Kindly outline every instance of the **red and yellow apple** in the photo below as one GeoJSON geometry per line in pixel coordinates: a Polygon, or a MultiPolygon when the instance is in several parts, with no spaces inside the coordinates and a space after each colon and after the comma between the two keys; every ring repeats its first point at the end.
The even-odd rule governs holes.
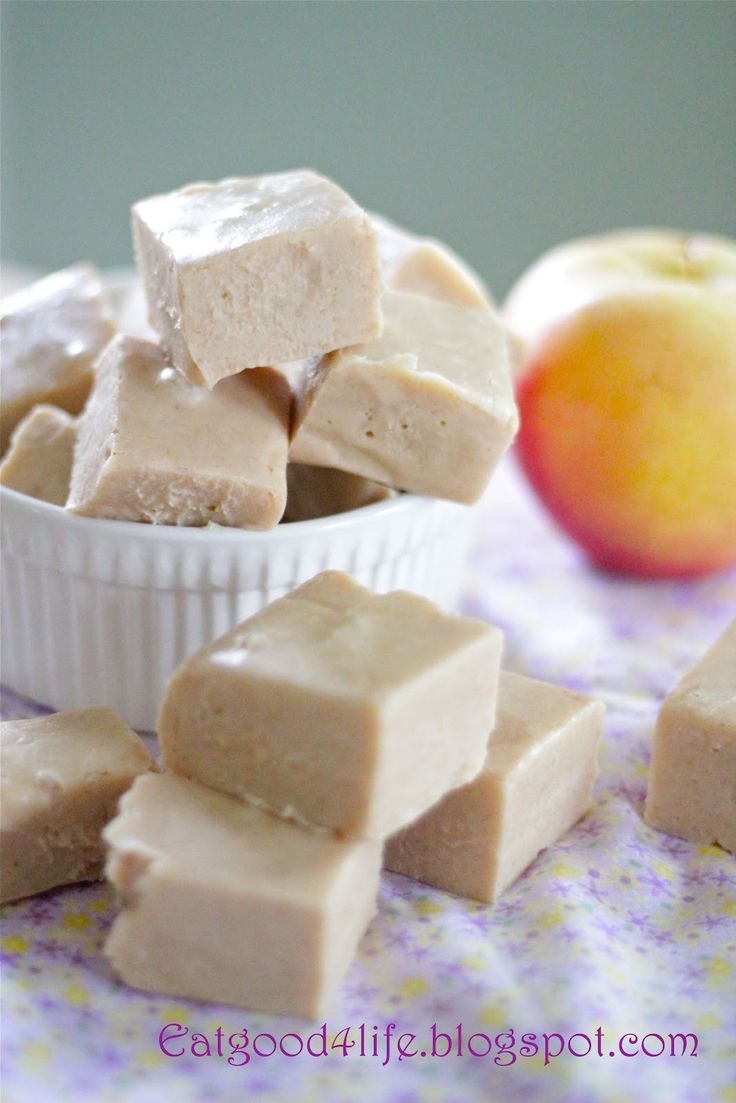
{"type": "Polygon", "coordinates": [[[525,346],[516,385],[522,425],[516,445],[523,469],[555,519],[603,568],[648,577],[693,577],[736,563],[736,242],[713,236],[650,230],[632,230],[572,241],[547,253],[520,278],[504,304],[505,321],[525,346]]]}

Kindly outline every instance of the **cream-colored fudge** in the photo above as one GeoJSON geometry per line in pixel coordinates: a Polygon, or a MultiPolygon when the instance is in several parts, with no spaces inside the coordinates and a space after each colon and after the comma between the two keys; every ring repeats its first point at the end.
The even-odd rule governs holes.
{"type": "Polygon", "coordinates": [[[378,597],[341,572],[327,571],[278,600],[177,668],[166,691],[158,729],[167,768],[223,791],[263,802],[276,811],[347,834],[383,838],[417,817],[449,789],[471,779],[482,766],[488,732],[493,724],[502,636],[499,630],[478,620],[444,614],[429,601],[401,591],[378,597]]]}
{"type": "Polygon", "coordinates": [[[2,386],[0,405],[0,451],[5,451],[13,429],[37,403],[46,403],[60,407],[72,414],[78,414],[84,406],[93,381],[92,366],[99,353],[114,334],[114,327],[101,296],[100,282],[95,268],[90,265],[78,265],[53,274],[16,293],[5,300],[0,311],[0,370],[2,386]]]}
{"type": "Polygon", "coordinates": [[[119,798],[139,774],[155,767],[143,742],[111,709],[98,707],[58,713],[33,719],[3,722],[0,726],[0,902],[4,903],[69,883],[101,878],[105,852],[100,832],[115,814],[119,798]]]}
{"type": "Polygon", "coordinates": [[[312,403],[314,394],[320,387],[325,375],[324,356],[315,356],[296,361],[274,365],[272,369],[280,378],[290,394],[290,439],[301,423],[308,407],[312,403]]]}
{"type": "Polygon", "coordinates": [[[74,513],[158,524],[201,526],[210,523],[253,529],[269,529],[278,523],[285,507],[290,395],[281,378],[266,369],[247,373],[224,381],[211,391],[194,385],[167,363],[159,346],[121,335],[110,344],[97,365],[96,385],[79,424],[68,506],[74,513]]]}
{"type": "MultiPolygon", "coordinates": [[[[446,244],[435,239],[418,236],[380,216],[371,214],[377,238],[384,279],[387,287],[393,290],[412,292],[458,305],[473,308],[497,309],[497,305],[491,292],[479,275],[457,254],[446,244]]],[[[512,378],[517,378],[523,365],[526,349],[524,341],[515,333],[507,330],[508,349],[512,378]]]]}
{"type": "Polygon", "coordinates": [[[120,290],[115,303],[115,314],[118,330],[126,335],[158,343],[158,336],[148,320],[148,306],[144,287],[142,282],[137,281],[120,290]]]}
{"type": "Polygon", "coordinates": [[[338,351],[325,358],[322,384],[311,391],[311,405],[306,402],[289,453],[293,461],[342,469],[403,490],[470,503],[480,498],[498,461],[512,441],[518,427],[518,417],[512,391],[506,333],[493,311],[466,308],[407,293],[389,291],[384,297],[384,330],[382,336],[368,343],[338,351]]]}
{"type": "Polygon", "coordinates": [[[317,1017],[326,1013],[375,909],[381,860],[380,842],[339,840],[329,833],[306,828],[171,774],[141,777],[122,801],[119,814],[104,833],[111,850],[106,871],[122,898],[123,908],[104,947],[116,972],[132,987],[237,1005],[272,1013],[317,1017]]]}
{"type": "Polygon", "coordinates": [[[312,171],[300,170],[272,175],[227,179],[215,184],[198,184],[138,202],[133,208],[133,229],[137,258],[147,291],[150,318],[175,364],[194,381],[212,387],[218,380],[247,368],[292,361],[363,341],[380,332],[381,275],[375,236],[369,217],[340,187],[312,171]]]}
{"type": "Polygon", "coordinates": [[[38,405],[14,428],[9,449],[0,464],[0,484],[30,496],[63,506],[67,501],[76,435],[76,420],[63,410],[50,406],[38,405]]]}
{"type": "Polygon", "coordinates": [[[383,863],[387,868],[454,893],[487,902],[493,901],[524,871],[541,850],[558,840],[584,813],[590,804],[597,767],[597,747],[604,711],[602,703],[578,693],[503,671],[500,677],[497,722],[489,740],[484,767],[476,779],[449,794],[435,807],[387,842],[383,863]]]}
{"type": "Polygon", "coordinates": [[[380,216],[373,214],[371,216],[376,235],[385,283],[390,289],[412,292],[470,308],[487,308],[495,306],[492,296],[482,280],[450,247],[439,241],[415,235],[380,216]]]}
{"type": "MultiPolygon", "coordinates": [[[[385,284],[392,290],[411,292],[458,305],[473,308],[497,309],[497,305],[491,292],[479,275],[457,254],[447,245],[435,239],[418,236],[380,216],[371,214],[377,238],[385,284]]],[[[526,351],[525,342],[515,333],[507,329],[508,351],[512,378],[517,378],[522,368],[526,351]]]]}
{"type": "Polygon", "coordinates": [[[735,619],[715,644],[664,700],[656,723],[645,813],[646,822],[665,832],[703,844],[715,843],[736,854],[736,623],[735,619]]]}
{"type": "Polygon", "coordinates": [[[349,473],[327,468],[290,463],[287,469],[287,502],[283,522],[294,522],[315,519],[342,513],[384,500],[393,494],[389,489],[377,483],[349,473]]]}

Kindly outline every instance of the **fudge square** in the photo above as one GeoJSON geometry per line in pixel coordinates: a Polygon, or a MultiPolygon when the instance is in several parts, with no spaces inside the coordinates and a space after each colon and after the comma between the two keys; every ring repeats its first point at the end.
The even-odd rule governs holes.
{"type": "Polygon", "coordinates": [[[480,620],[444,614],[431,602],[406,592],[374,595],[343,573],[328,570],[275,602],[182,664],[170,680],[158,722],[165,767],[222,791],[262,802],[277,812],[351,835],[382,838],[414,819],[451,788],[471,779],[480,769],[494,718],[502,633],[480,620]]]}
{"type": "Polygon", "coordinates": [[[472,309],[405,292],[387,292],[383,299],[384,329],[380,338],[325,356],[322,385],[311,387],[290,450],[291,461],[346,470],[395,488],[471,504],[481,496],[500,458],[511,443],[519,425],[512,389],[507,335],[493,311],[472,309]]]}
{"type": "Polygon", "coordinates": [[[664,700],[656,723],[645,813],[645,821],[662,831],[703,844],[715,843],[736,854],[736,623],[735,619],[715,644],[664,700]]]}
{"type": "Polygon", "coordinates": [[[266,369],[245,373],[224,381],[212,392],[192,384],[166,361],[159,346],[131,337],[119,336],[107,347],[96,368],[96,384],[79,425],[67,508],[78,514],[158,524],[201,526],[210,523],[252,529],[269,529],[277,524],[285,508],[290,395],[281,377],[266,369]]]}
{"type": "Polygon", "coordinates": [[[500,676],[497,721],[489,740],[484,767],[476,779],[449,794],[418,821],[388,840],[384,856],[385,867],[448,891],[485,902],[492,902],[524,871],[541,850],[558,840],[588,809],[597,772],[597,747],[604,711],[602,703],[584,695],[504,671],[500,676]]]}
{"type": "Polygon", "coordinates": [[[105,855],[101,830],[116,813],[118,799],[140,773],[156,768],[142,740],[110,709],[97,707],[47,715],[32,719],[3,722],[0,728],[0,902],[4,903],[69,883],[101,878],[105,855]]]}
{"type": "Polygon", "coordinates": [[[133,235],[138,262],[145,286],[151,322],[176,365],[196,382],[212,387],[218,380],[247,368],[296,360],[366,340],[380,332],[381,273],[374,230],[367,214],[337,185],[310,170],[299,170],[272,175],[227,179],[215,184],[198,184],[141,201],[133,207],[133,235]]]}
{"type": "Polygon", "coordinates": [[[76,415],[83,409],[93,381],[92,366],[98,355],[114,334],[115,328],[102,299],[99,277],[94,266],[82,264],[55,273],[10,296],[3,304],[0,316],[0,372],[2,380],[2,399],[0,403],[0,451],[4,452],[13,429],[37,403],[46,403],[60,407],[76,415]]]}
{"type": "Polygon", "coordinates": [[[325,1014],[376,907],[382,844],[364,840],[342,841],[327,832],[298,825],[184,779],[164,774],[141,777],[122,800],[119,815],[104,832],[110,851],[106,872],[124,904],[104,948],[116,972],[130,985],[147,990],[238,1005],[265,1012],[318,1017],[325,1014]]]}
{"type": "Polygon", "coordinates": [[[64,411],[53,406],[37,405],[14,429],[9,448],[0,465],[0,484],[30,496],[62,506],[67,502],[76,435],[76,420],[64,411]]]}

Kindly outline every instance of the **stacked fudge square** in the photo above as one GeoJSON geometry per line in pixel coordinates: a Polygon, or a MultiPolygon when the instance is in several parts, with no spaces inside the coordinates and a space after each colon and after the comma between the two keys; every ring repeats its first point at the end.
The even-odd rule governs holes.
{"type": "Polygon", "coordinates": [[[110,849],[107,871],[124,904],[105,948],[117,973],[132,986],[308,1017],[324,1014],[375,910],[381,865],[457,893],[490,902],[585,812],[591,800],[603,706],[590,698],[515,675],[499,674],[503,636],[497,628],[472,618],[448,615],[426,600],[407,593],[372,594],[342,572],[324,572],[192,656],[175,671],[165,694],[158,725],[165,773],[138,778],[121,802],[119,815],[104,833],[110,849]]]}
{"type": "Polygon", "coordinates": [[[450,891],[490,902],[586,811],[591,797],[602,706],[587,697],[500,671],[502,633],[484,622],[445,614],[426,600],[407,593],[374,595],[340,572],[326,572],[274,603],[183,663],[169,682],[158,723],[165,772],[159,772],[142,741],[108,708],[90,708],[2,724],[0,735],[0,900],[3,904],[62,885],[108,875],[122,904],[105,948],[117,974],[134,987],[282,1013],[316,1016],[326,1012],[376,906],[381,865],[450,891]]]}
{"type": "Polygon", "coordinates": [[[14,391],[3,430],[5,443],[16,429],[0,482],[65,504],[73,513],[156,524],[199,526],[213,524],[267,530],[283,520],[299,520],[375,501],[400,490],[468,503],[478,500],[519,425],[511,384],[509,339],[479,278],[443,244],[413,236],[362,210],[340,187],[312,171],[297,171],[191,186],[138,202],[133,209],[133,237],[155,342],[113,332],[90,266],[79,266],[40,283],[6,308],[3,327],[5,389],[14,391]],[[42,468],[45,447],[65,451],[70,492],[28,473],[32,454],[42,468]],[[43,389],[29,367],[55,357],[55,373],[72,388],[43,389]],[[32,407],[45,401],[80,417],[57,427],[32,407]],[[81,358],[71,330],[82,333],[90,355],[81,358]],[[55,327],[60,318],[66,327],[59,342],[55,327]]]}

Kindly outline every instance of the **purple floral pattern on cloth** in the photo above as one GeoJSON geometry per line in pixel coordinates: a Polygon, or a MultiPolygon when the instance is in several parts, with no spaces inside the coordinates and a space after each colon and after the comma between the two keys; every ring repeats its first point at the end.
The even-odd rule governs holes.
{"type": "MultiPolygon", "coordinates": [[[[421,1048],[435,1031],[504,1038],[514,1029],[513,1061],[496,1046],[489,1055],[405,1057],[360,1055],[356,1044],[344,1054],[258,1057],[239,1065],[215,1054],[215,1032],[307,1036],[321,1025],[134,991],[113,978],[100,948],[116,910],[112,892],[105,884],[64,888],[2,909],[3,1100],[7,1103],[154,1101],[298,1100],[302,1103],[380,1103],[515,1103],[629,1103],[633,1098],[677,1103],[734,1103],[736,1097],[736,859],[717,848],[693,845],[650,829],[641,819],[654,717],[663,696],[736,614],[736,573],[727,573],[697,582],[655,583],[618,579],[594,571],[541,513],[510,462],[503,466],[478,511],[477,537],[469,566],[464,609],[505,629],[507,668],[599,695],[608,705],[594,809],[562,840],[544,853],[493,908],[465,901],[394,875],[384,873],[378,910],[327,1022],[327,1044],[346,1026],[371,1037],[395,1022],[395,1034],[414,1033],[421,1048]],[[610,1056],[610,1046],[628,1034],[663,1036],[678,1032],[698,1034],[698,1057],[610,1056]],[[587,1035],[594,1040],[598,1028],[605,1040],[601,1056],[564,1054],[544,1064],[543,1054],[520,1056],[521,1033],[587,1035]],[[170,1022],[208,1036],[214,1055],[168,1057],[159,1048],[159,1031],[170,1022]]],[[[6,693],[3,717],[34,715],[33,705],[6,693]]]]}

